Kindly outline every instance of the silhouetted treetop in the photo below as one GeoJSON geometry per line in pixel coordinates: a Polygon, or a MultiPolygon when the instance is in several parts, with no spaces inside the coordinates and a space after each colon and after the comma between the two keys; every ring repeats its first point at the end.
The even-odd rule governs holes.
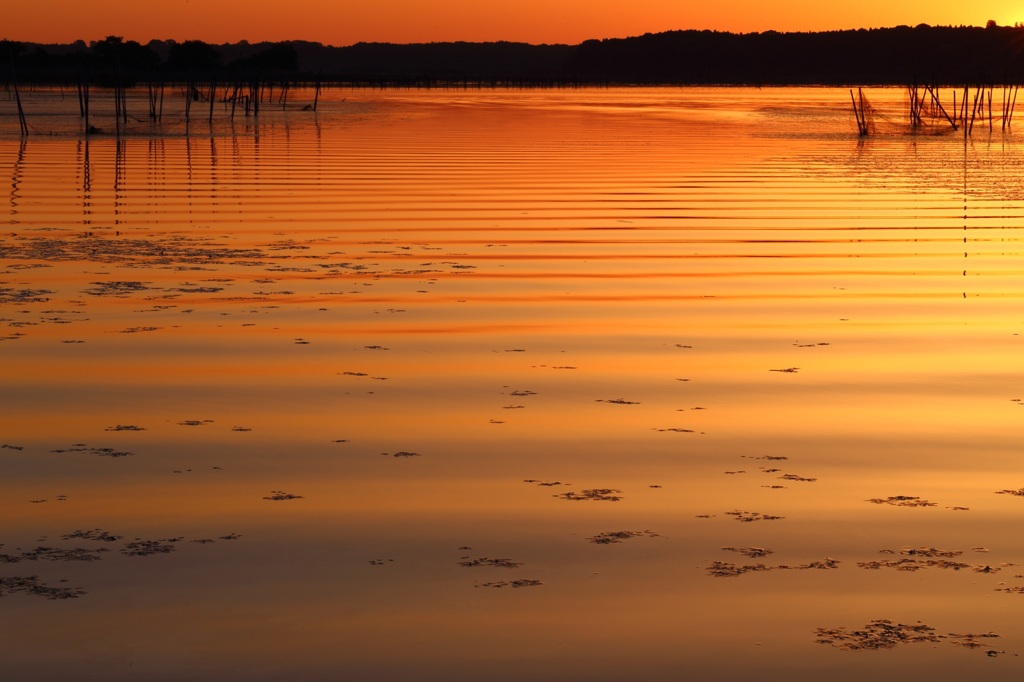
{"type": "Polygon", "coordinates": [[[203,73],[213,72],[221,66],[221,51],[213,46],[198,40],[189,40],[179,43],[172,43],[169,48],[166,63],[167,68],[178,73],[186,72],[203,73]]]}
{"type": "Polygon", "coordinates": [[[101,73],[143,74],[157,72],[164,78],[236,76],[315,77],[342,82],[459,80],[482,82],[556,82],[648,84],[905,84],[915,81],[941,84],[988,83],[1016,83],[1024,79],[1024,26],[1003,27],[990,20],[985,27],[935,27],[927,25],[805,33],[766,32],[742,34],[705,30],[670,31],[620,39],[589,40],[577,45],[536,45],[508,42],[448,42],[413,44],[361,43],[339,48],[306,41],[212,45],[199,41],[151,41],[146,47],[114,35],[92,44],[44,45],[6,41],[0,43],[0,66],[15,61],[20,79],[68,80],[86,64],[101,73]]]}

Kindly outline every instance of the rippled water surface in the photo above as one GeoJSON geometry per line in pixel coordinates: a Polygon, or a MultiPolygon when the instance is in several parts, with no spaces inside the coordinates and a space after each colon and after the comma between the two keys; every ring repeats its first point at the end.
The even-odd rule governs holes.
{"type": "Polygon", "coordinates": [[[20,139],[12,101],[0,101],[0,164],[7,210],[0,252],[0,677],[15,680],[479,680],[1019,679],[1024,669],[1024,466],[1024,290],[1021,254],[1023,146],[1012,132],[978,122],[969,140],[937,123],[917,135],[902,127],[903,91],[872,92],[879,133],[859,140],[845,89],[328,90],[310,112],[311,92],[268,101],[257,119],[217,106],[186,124],[175,94],[161,125],[137,116],[118,137],[102,92],[93,93],[96,135],[82,136],[77,105],[54,90],[24,93],[30,136],[20,139]]]}

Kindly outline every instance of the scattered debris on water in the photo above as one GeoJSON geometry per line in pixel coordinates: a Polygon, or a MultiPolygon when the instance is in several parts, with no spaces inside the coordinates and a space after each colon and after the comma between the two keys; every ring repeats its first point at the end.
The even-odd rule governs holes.
{"type": "Polygon", "coordinates": [[[566,500],[579,501],[589,500],[596,501],[620,501],[622,498],[618,494],[623,491],[615,489],[598,488],[600,489],[589,489],[578,492],[570,491],[565,493],[553,495],[554,497],[566,500]]]}
{"type": "Polygon", "coordinates": [[[522,566],[522,562],[518,562],[502,558],[496,558],[480,557],[473,559],[465,558],[457,562],[459,566],[470,568],[484,566],[506,568],[516,568],[522,566]]]}
{"type": "Polygon", "coordinates": [[[786,517],[775,515],[771,515],[754,512],[738,510],[723,512],[727,515],[733,516],[738,521],[748,523],[758,521],[767,521],[784,519],[786,517]]]}
{"type": "Polygon", "coordinates": [[[10,594],[21,593],[33,595],[53,600],[77,598],[87,593],[83,589],[77,588],[55,587],[41,582],[38,576],[0,576],[0,597],[10,594]]]}
{"type": "Polygon", "coordinates": [[[542,581],[534,579],[516,579],[518,580],[506,581],[499,581],[482,583],[478,583],[476,586],[480,587],[501,588],[508,586],[515,588],[538,586],[543,585],[542,581]]]}
{"type": "Polygon", "coordinates": [[[872,498],[865,501],[875,504],[910,507],[930,507],[937,506],[937,504],[920,498],[915,496],[898,495],[885,498],[872,498]]]}
{"type": "Polygon", "coordinates": [[[105,456],[115,458],[133,456],[135,453],[117,450],[109,447],[92,447],[85,444],[75,444],[68,448],[51,450],[52,453],[83,452],[100,456],[105,456]]]}
{"type": "Polygon", "coordinates": [[[263,499],[267,500],[278,501],[299,499],[303,499],[303,495],[298,495],[279,490],[273,490],[269,496],[264,496],[263,499]]]}
{"type": "Polygon", "coordinates": [[[996,494],[1005,494],[1015,496],[1024,496],[1024,488],[1015,490],[1005,489],[1004,490],[996,491],[996,494]]]}
{"type": "Polygon", "coordinates": [[[773,550],[759,547],[744,547],[740,548],[734,547],[723,547],[722,551],[729,551],[739,553],[751,558],[757,558],[766,556],[775,552],[773,550]]]}
{"type": "MultiPolygon", "coordinates": [[[[830,628],[818,628],[816,643],[825,644],[847,651],[891,649],[904,644],[947,642],[955,646],[971,649],[979,649],[985,646],[979,640],[997,638],[1001,636],[993,632],[981,633],[956,633],[938,634],[934,628],[919,621],[914,624],[898,623],[888,619],[880,619],[871,621],[861,628],[852,630],[846,627],[830,628]]],[[[994,657],[1007,652],[989,649],[985,651],[986,655],[994,657]]]]}
{"type": "Polygon", "coordinates": [[[661,537],[659,534],[649,530],[637,531],[623,530],[625,531],[613,531],[605,532],[586,538],[590,543],[603,545],[612,544],[616,544],[635,537],[661,537]]]}

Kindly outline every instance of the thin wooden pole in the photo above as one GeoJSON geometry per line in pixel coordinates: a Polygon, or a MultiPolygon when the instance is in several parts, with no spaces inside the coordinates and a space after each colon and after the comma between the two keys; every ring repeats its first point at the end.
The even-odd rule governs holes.
{"type": "MultiPolygon", "coordinates": [[[[934,89],[927,85],[926,89],[929,94],[931,94],[934,103],[942,114],[951,125],[954,131],[957,129],[957,123],[953,120],[942,106],[937,94],[934,89]]],[[[955,107],[955,92],[954,94],[954,109],[955,107]]]]}
{"type": "Polygon", "coordinates": [[[209,94],[209,124],[212,125],[213,121],[214,109],[214,105],[216,97],[216,81],[212,79],[209,94]]]}
{"type": "Polygon", "coordinates": [[[1008,128],[1012,126],[1012,119],[1015,108],[1015,104],[1019,87],[1019,85],[1015,85],[1013,90],[1012,101],[1010,107],[1009,113],[1006,124],[1008,128]]]}
{"type": "Polygon", "coordinates": [[[851,87],[850,92],[851,100],[858,128],[858,133],[861,137],[865,135],[865,127],[862,122],[861,117],[861,113],[858,108],[857,102],[851,87]]]}

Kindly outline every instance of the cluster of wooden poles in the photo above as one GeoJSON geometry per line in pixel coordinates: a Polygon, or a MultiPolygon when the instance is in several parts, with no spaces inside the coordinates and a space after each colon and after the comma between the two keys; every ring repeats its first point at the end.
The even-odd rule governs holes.
{"type": "MultiPolygon", "coordinates": [[[[908,87],[909,99],[909,116],[911,127],[916,128],[924,124],[924,116],[929,115],[936,118],[940,115],[947,120],[954,130],[963,129],[966,135],[971,134],[976,121],[987,121],[989,130],[993,130],[995,117],[993,113],[994,86],[980,86],[975,88],[972,98],[970,86],[965,84],[959,106],[957,102],[957,91],[953,90],[952,105],[953,116],[949,114],[941,104],[937,90],[929,86],[920,87],[916,86],[908,87]]],[[[1003,85],[1002,89],[1000,121],[1002,130],[1010,129],[1019,85],[1009,86],[1003,85]]]]}
{"type": "MultiPolygon", "coordinates": [[[[920,86],[915,84],[907,87],[908,97],[908,120],[911,130],[916,130],[927,125],[930,120],[945,120],[954,131],[963,130],[965,136],[972,134],[975,123],[987,121],[989,131],[994,130],[994,121],[998,119],[1004,132],[1010,129],[1015,108],[1019,85],[1002,85],[1001,90],[1000,113],[994,115],[995,86],[978,86],[973,89],[965,84],[959,103],[957,97],[958,90],[953,89],[951,106],[948,111],[940,100],[939,88],[935,86],[920,86]]],[[[850,90],[859,136],[868,136],[873,129],[870,117],[870,106],[865,99],[862,89],[858,88],[857,96],[850,90]]]]}
{"type": "MultiPolygon", "coordinates": [[[[265,102],[274,103],[275,83],[270,81],[253,80],[233,83],[220,87],[215,79],[205,83],[189,79],[183,83],[166,83],[162,81],[151,81],[146,84],[148,110],[147,117],[154,122],[161,122],[163,118],[164,93],[167,87],[179,88],[184,98],[184,118],[187,129],[193,115],[193,104],[201,102],[208,102],[207,120],[211,125],[214,121],[215,105],[218,101],[226,105],[230,104],[230,119],[234,121],[236,109],[244,111],[245,117],[258,116],[261,103],[265,102]]],[[[117,83],[112,87],[115,109],[115,132],[119,135],[126,130],[130,119],[128,111],[127,85],[117,83]]],[[[80,78],[77,83],[77,94],[81,118],[85,123],[86,133],[97,133],[102,131],[90,124],[90,82],[85,78],[80,78]]],[[[287,107],[289,93],[293,87],[292,83],[285,81],[276,84],[277,102],[282,108],[287,107]]],[[[27,136],[29,131],[16,83],[14,90],[22,136],[27,136]]],[[[311,104],[306,105],[303,109],[316,112],[322,84],[317,80],[314,85],[314,98],[311,104]]]]}

